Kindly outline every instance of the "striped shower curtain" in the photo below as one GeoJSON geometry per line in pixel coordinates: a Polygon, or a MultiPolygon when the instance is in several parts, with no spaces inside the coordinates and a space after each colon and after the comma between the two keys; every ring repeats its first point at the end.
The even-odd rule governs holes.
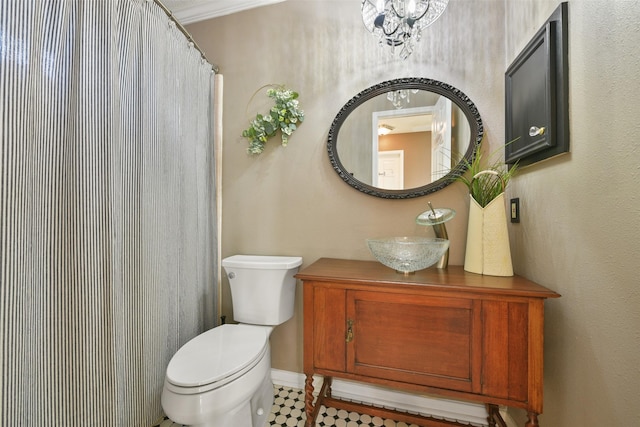
{"type": "Polygon", "coordinates": [[[153,0],[0,0],[0,426],[149,426],[162,415],[160,399],[166,365],[179,346],[216,322],[218,260],[216,185],[213,127],[215,86],[212,68],[153,0]]]}

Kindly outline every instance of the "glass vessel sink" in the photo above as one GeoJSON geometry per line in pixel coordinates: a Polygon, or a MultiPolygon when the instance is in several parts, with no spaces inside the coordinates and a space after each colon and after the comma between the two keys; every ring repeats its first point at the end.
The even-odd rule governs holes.
{"type": "Polygon", "coordinates": [[[406,275],[407,274],[429,267],[437,263],[449,247],[449,240],[441,238],[411,237],[389,237],[387,238],[379,238],[367,239],[367,244],[371,252],[378,261],[384,265],[406,275]]]}

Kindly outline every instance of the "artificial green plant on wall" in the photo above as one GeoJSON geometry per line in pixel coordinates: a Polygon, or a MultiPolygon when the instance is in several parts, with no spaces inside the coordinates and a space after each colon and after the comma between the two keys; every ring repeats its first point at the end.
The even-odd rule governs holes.
{"type": "Polygon", "coordinates": [[[266,92],[267,96],[274,100],[275,104],[266,115],[259,114],[252,120],[249,127],[242,132],[242,136],[246,138],[249,142],[248,153],[253,155],[262,153],[264,151],[266,142],[280,131],[281,137],[281,144],[286,147],[290,137],[304,119],[304,112],[300,107],[297,99],[299,95],[297,92],[287,89],[282,85],[269,88],[266,92]]]}

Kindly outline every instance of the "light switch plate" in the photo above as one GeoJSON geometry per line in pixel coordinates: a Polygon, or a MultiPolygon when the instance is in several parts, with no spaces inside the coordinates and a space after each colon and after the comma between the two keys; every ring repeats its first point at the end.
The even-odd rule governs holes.
{"type": "Polygon", "coordinates": [[[510,201],[510,214],[511,222],[514,223],[519,223],[520,221],[520,207],[519,198],[512,198],[510,201]]]}

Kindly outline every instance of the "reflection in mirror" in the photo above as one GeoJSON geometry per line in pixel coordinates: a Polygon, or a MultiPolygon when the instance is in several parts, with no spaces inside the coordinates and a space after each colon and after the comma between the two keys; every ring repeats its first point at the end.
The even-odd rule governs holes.
{"type": "Polygon", "coordinates": [[[345,181],[359,190],[375,196],[387,198],[404,198],[417,197],[439,190],[452,181],[455,176],[464,172],[464,163],[458,162],[463,156],[471,160],[475,147],[482,140],[482,124],[474,104],[458,90],[443,83],[427,79],[407,78],[382,83],[363,91],[346,104],[335,119],[330,131],[328,144],[329,156],[334,168],[345,181]]]}

